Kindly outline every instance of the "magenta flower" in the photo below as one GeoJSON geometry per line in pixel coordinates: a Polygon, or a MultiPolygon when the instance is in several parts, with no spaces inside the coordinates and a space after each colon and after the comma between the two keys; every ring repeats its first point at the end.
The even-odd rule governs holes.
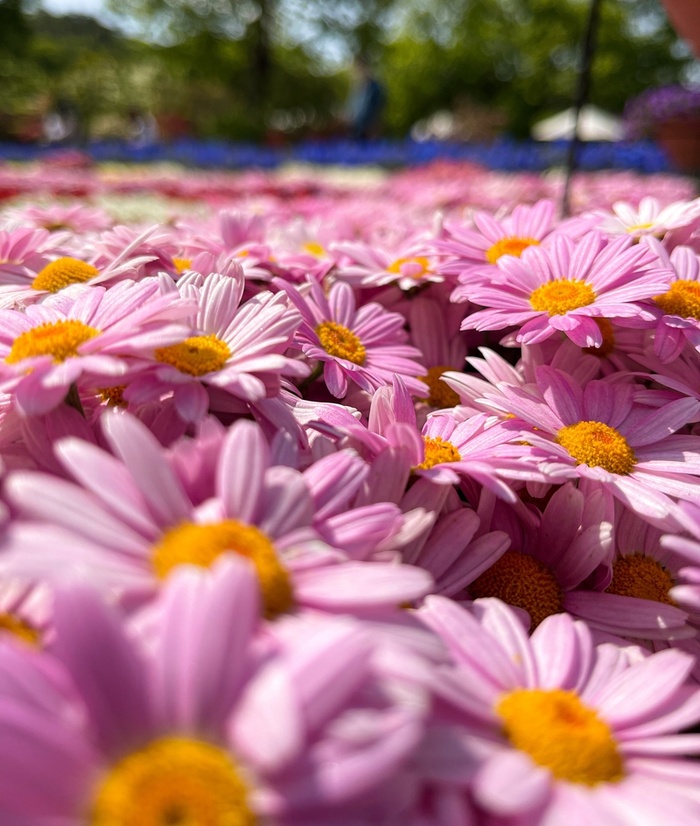
{"type": "MultiPolygon", "coordinates": [[[[363,562],[327,545],[314,527],[315,510],[312,493],[303,476],[292,468],[274,465],[267,443],[255,423],[240,421],[231,427],[222,443],[217,467],[215,496],[195,505],[159,443],[146,427],[128,413],[112,412],[103,414],[103,430],[115,456],[77,439],[60,440],[54,450],[79,485],[42,474],[16,472],[8,480],[8,495],[29,522],[15,522],[10,529],[2,560],[3,569],[38,582],[86,578],[105,591],[115,591],[140,604],[154,597],[164,582],[183,565],[209,568],[219,557],[238,556],[245,558],[257,573],[265,614],[272,618],[301,606],[332,611],[361,611],[369,607],[393,606],[419,598],[429,591],[433,582],[424,570],[388,562],[363,562]],[[44,538],[51,529],[52,543],[48,547],[44,538]]],[[[341,532],[338,525],[332,537],[344,537],[351,547],[363,547],[364,522],[361,518],[341,532]]],[[[400,515],[396,508],[379,522],[380,533],[400,515]]]]}
{"type": "Polygon", "coordinates": [[[635,403],[635,385],[593,381],[582,387],[566,374],[547,367],[537,369],[537,395],[501,384],[505,409],[527,423],[529,429],[520,434],[530,447],[522,446],[523,455],[553,482],[577,477],[608,487],[612,494],[641,517],[660,527],[675,529],[673,498],[694,499],[700,492],[700,438],[696,436],[672,435],[695,417],[700,407],[697,401],[689,398],[673,401],[656,408],[635,403]]]}
{"type": "Polygon", "coordinates": [[[177,410],[186,421],[198,421],[205,415],[211,404],[207,390],[209,386],[247,402],[253,403],[279,394],[281,375],[304,377],[309,373],[305,364],[284,355],[300,320],[297,312],[290,308],[285,296],[267,293],[241,304],[245,283],[243,273],[239,265],[232,261],[225,274],[213,273],[204,277],[192,272],[179,279],[176,293],[196,302],[198,309],[189,318],[194,334],[178,342],[155,350],[153,364],[130,384],[125,399],[137,403],[157,400],[172,389],[177,410]]]}
{"type": "Polygon", "coordinates": [[[63,400],[72,384],[80,380],[90,380],[93,386],[113,385],[117,377],[124,376],[137,359],[151,356],[157,348],[170,345],[181,339],[189,328],[177,323],[192,310],[192,302],[175,294],[163,294],[155,278],[135,284],[130,281],[121,282],[108,289],[75,285],[37,305],[28,306],[25,311],[0,310],[0,381],[2,389],[13,394],[18,408],[26,415],[45,413],[63,400]]]}
{"type": "Polygon", "coordinates": [[[428,698],[415,676],[427,677],[422,663],[394,643],[392,648],[374,641],[366,628],[347,618],[309,618],[278,626],[276,647],[261,658],[256,648],[259,619],[258,593],[249,567],[230,559],[207,577],[193,570],[179,572],[164,594],[160,617],[146,649],[133,642],[119,617],[87,589],[74,587],[57,594],[55,613],[56,638],[48,655],[4,645],[0,673],[0,817],[3,823],[139,824],[192,823],[251,825],[264,822],[316,824],[342,822],[353,811],[356,822],[379,822],[411,801],[404,767],[422,733],[428,698]],[[407,677],[390,662],[398,655],[413,660],[407,677]]]}
{"type": "Polygon", "coordinates": [[[564,614],[547,618],[529,637],[514,613],[498,600],[482,600],[474,604],[473,615],[442,597],[429,597],[419,615],[449,645],[454,665],[437,668],[433,689],[445,705],[445,719],[453,722],[431,732],[431,775],[437,784],[468,786],[480,809],[516,824],[560,824],[576,816],[581,823],[615,823],[624,826],[664,822],[672,810],[677,821],[691,824],[700,812],[697,794],[700,766],[684,757],[700,752],[700,736],[677,734],[700,718],[700,692],[686,683],[693,659],[678,651],[662,651],[630,666],[623,652],[611,646],[593,647],[587,627],[564,614]]]}
{"type": "Polygon", "coordinates": [[[637,303],[667,290],[671,273],[659,268],[657,259],[647,247],[632,244],[631,239],[622,238],[607,242],[600,233],[590,232],[576,243],[564,236],[557,236],[547,248],[529,248],[518,259],[508,255],[498,262],[498,273],[487,283],[465,284],[466,297],[472,302],[486,308],[469,315],[463,322],[462,329],[497,330],[513,326],[521,327],[515,339],[524,344],[541,342],[558,332],[563,332],[579,347],[602,347],[603,334],[595,319],[624,319],[632,326],[649,326],[654,314],[637,303]]]}
{"type": "Polygon", "coordinates": [[[357,309],[354,292],[348,284],[341,282],[333,284],[326,297],[320,284],[311,282],[309,295],[303,297],[298,290],[278,279],[277,285],[285,291],[302,314],[302,323],[294,340],[307,358],[323,364],[325,382],[331,394],[337,398],[346,397],[349,380],[363,390],[371,392],[384,385],[390,384],[394,376],[399,375],[411,393],[417,396],[428,396],[428,387],[416,377],[426,374],[418,359],[421,352],[406,343],[405,320],[400,314],[387,312],[380,304],[370,303],[357,309]]]}

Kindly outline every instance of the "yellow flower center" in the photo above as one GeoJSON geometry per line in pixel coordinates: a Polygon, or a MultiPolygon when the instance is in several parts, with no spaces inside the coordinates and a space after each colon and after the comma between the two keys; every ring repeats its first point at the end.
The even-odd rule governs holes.
{"type": "Polygon", "coordinates": [[[533,291],[529,299],[531,305],[536,311],[547,312],[550,316],[563,315],[572,310],[592,304],[596,298],[596,294],[590,285],[583,281],[574,279],[559,279],[542,284],[533,291]]]}
{"type": "Polygon", "coordinates": [[[45,266],[34,278],[31,285],[34,289],[47,291],[54,293],[72,284],[87,282],[99,274],[99,270],[93,266],[81,260],[69,257],[61,257],[45,266]]]}
{"type": "Polygon", "coordinates": [[[557,689],[515,689],[502,697],[495,708],[503,723],[505,735],[514,747],[527,754],[536,764],[549,770],[556,779],[592,786],[602,783],[616,783],[624,778],[623,762],[610,727],[590,708],[583,704],[575,692],[557,689]]]}
{"type": "Polygon", "coordinates": [[[461,461],[461,456],[458,450],[450,441],[444,440],[440,437],[433,437],[423,436],[425,448],[425,457],[423,462],[417,466],[417,469],[429,469],[438,464],[461,461]]]}
{"type": "Polygon", "coordinates": [[[421,269],[410,276],[417,280],[430,272],[429,261],[427,257],[421,256],[417,257],[405,257],[397,259],[387,267],[387,271],[396,274],[401,274],[403,266],[407,264],[416,264],[421,269]]]}
{"type": "Polygon", "coordinates": [[[248,802],[248,788],[232,758],[223,749],[211,744],[183,737],[166,737],[155,740],[123,758],[108,770],[97,789],[88,819],[90,826],[255,826],[257,819],[248,802]]]}
{"type": "Polygon", "coordinates": [[[558,431],[556,441],[575,459],[577,464],[585,464],[591,467],[601,467],[611,473],[623,475],[628,474],[633,468],[636,462],[636,456],[624,436],[615,429],[604,423],[596,421],[582,421],[575,424],[563,427],[558,431]]]}
{"type": "Polygon", "coordinates": [[[173,257],[172,261],[177,273],[181,274],[186,271],[191,269],[192,265],[192,259],[189,258],[173,257]]]}
{"type": "Polygon", "coordinates": [[[327,321],[322,323],[315,328],[322,347],[332,356],[344,359],[358,365],[363,365],[366,358],[366,350],[359,338],[349,329],[334,322],[327,321]]]}
{"type": "Polygon", "coordinates": [[[179,343],[165,347],[156,349],[155,356],[157,361],[172,365],[181,372],[194,376],[200,376],[221,370],[231,355],[231,351],[227,344],[214,334],[204,336],[196,336],[190,337],[179,343]]]}
{"type": "Polygon", "coordinates": [[[561,589],[552,571],[538,560],[531,556],[515,550],[508,550],[486,571],[479,576],[468,588],[469,594],[473,599],[491,597],[497,598],[508,604],[526,610],[531,619],[530,631],[534,630],[547,616],[563,612],[563,599],[561,589]]]}
{"type": "Polygon", "coordinates": [[[487,249],[485,254],[487,261],[491,264],[495,264],[502,255],[509,255],[519,257],[525,249],[531,246],[536,246],[540,244],[539,240],[528,237],[510,237],[501,239],[487,249]]]}
{"type": "Polygon", "coordinates": [[[444,372],[453,369],[448,366],[435,366],[428,369],[428,374],[419,378],[428,385],[430,392],[429,398],[421,399],[434,407],[439,408],[451,408],[459,405],[460,401],[458,394],[441,379],[444,372]]]}
{"type": "Polygon", "coordinates": [[[15,339],[9,353],[5,359],[6,363],[16,363],[28,358],[50,355],[55,363],[59,364],[68,358],[79,356],[78,349],[81,345],[100,334],[99,330],[89,326],[78,320],[63,320],[61,321],[44,323],[22,333],[15,339]]]}
{"type": "Polygon", "coordinates": [[[24,620],[10,613],[0,613],[0,632],[6,632],[34,647],[39,646],[41,639],[41,635],[38,630],[24,620]]]}
{"type": "Polygon", "coordinates": [[[153,549],[152,562],[155,572],[160,579],[165,579],[173,569],[185,564],[208,568],[223,554],[235,553],[250,560],[254,567],[260,584],[264,614],[269,619],[290,611],[294,604],[293,591],[287,571],[280,563],[273,545],[269,538],[256,527],[232,519],[210,524],[183,523],[167,531],[153,549]]]}
{"type": "Polygon", "coordinates": [[[315,257],[320,258],[324,257],[326,255],[326,251],[322,245],[317,242],[307,242],[302,247],[303,251],[315,257]]]}
{"type": "Polygon", "coordinates": [[[612,324],[607,318],[596,318],[594,320],[601,332],[603,341],[600,347],[593,346],[582,348],[585,353],[597,356],[601,358],[605,358],[612,353],[615,347],[615,339],[612,324]]]}
{"type": "Polygon", "coordinates": [[[627,227],[626,232],[632,234],[638,231],[644,231],[650,229],[655,225],[652,223],[640,223],[627,227]]]}
{"type": "Polygon", "coordinates": [[[638,553],[618,558],[613,564],[613,573],[612,580],[605,592],[654,601],[671,605],[677,605],[668,593],[675,583],[668,571],[655,558],[638,553]]]}
{"type": "Polygon", "coordinates": [[[668,291],[654,298],[655,303],[667,314],[688,318],[700,319],[700,282],[689,280],[679,280],[672,283],[668,291]]]}

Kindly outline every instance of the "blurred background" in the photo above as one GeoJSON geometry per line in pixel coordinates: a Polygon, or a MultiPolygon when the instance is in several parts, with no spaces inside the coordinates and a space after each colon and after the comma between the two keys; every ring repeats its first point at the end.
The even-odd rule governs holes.
{"type": "MultiPolygon", "coordinates": [[[[572,106],[589,0],[154,0],[0,0],[0,141],[44,145],[84,145],[90,141],[122,140],[138,146],[188,139],[240,141],[271,147],[306,141],[401,139],[490,142],[501,137],[528,139],[535,124],[572,106]]],[[[589,100],[600,122],[612,117],[613,139],[624,136],[618,119],[634,98],[656,87],[691,90],[700,82],[700,69],[688,45],[673,31],[660,0],[603,0],[589,100]]],[[[635,137],[646,137],[644,126],[637,123],[635,137]]]]}

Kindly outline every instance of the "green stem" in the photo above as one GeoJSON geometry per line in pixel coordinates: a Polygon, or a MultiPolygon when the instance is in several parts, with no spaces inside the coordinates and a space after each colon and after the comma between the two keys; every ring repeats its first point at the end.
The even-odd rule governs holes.
{"type": "Polygon", "coordinates": [[[318,361],[316,365],[311,374],[299,383],[298,389],[303,391],[304,390],[317,379],[321,376],[324,368],[324,362],[318,361]]]}

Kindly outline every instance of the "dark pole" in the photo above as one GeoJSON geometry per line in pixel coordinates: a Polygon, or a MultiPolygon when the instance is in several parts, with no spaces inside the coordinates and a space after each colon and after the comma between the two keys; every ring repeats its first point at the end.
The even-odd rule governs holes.
{"type": "Polygon", "coordinates": [[[590,88],[591,70],[595,45],[595,41],[600,15],[600,8],[602,0],[591,0],[582,52],[575,99],[574,104],[574,130],[568,147],[565,182],[561,204],[562,217],[570,214],[570,191],[573,174],[576,168],[576,155],[580,141],[578,132],[580,113],[588,98],[590,88]]]}

